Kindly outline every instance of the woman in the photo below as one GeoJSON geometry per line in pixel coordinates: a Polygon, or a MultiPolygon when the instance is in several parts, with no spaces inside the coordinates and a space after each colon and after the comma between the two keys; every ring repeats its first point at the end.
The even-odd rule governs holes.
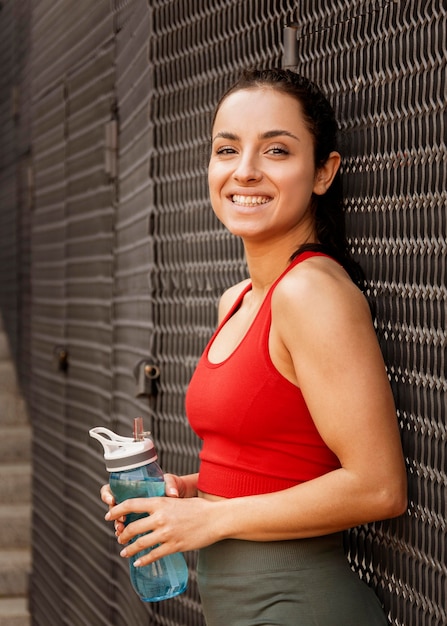
{"type": "Polygon", "coordinates": [[[166,498],[131,500],[115,506],[108,487],[102,489],[102,499],[112,507],[105,519],[115,520],[119,544],[125,544],[138,533],[152,532],[122,550],[124,558],[152,545],[161,544],[138,562],[143,566],[171,552],[199,549],[198,577],[205,617],[209,626],[311,626],[379,626],[388,623],[374,593],[351,571],[343,554],[341,531],[357,525],[402,514],[406,507],[406,476],[393,400],[366,300],[355,283],[361,283],[361,274],[347,252],[338,180],[340,156],[336,149],[336,123],[329,103],[312,83],[288,70],[249,71],[220,99],[212,126],[212,147],[209,165],[209,187],[213,210],[228,230],[243,241],[250,278],[226,291],[219,304],[219,325],[199,363],[188,390],[185,407],[192,426],[203,440],[200,473],[182,477],[166,475],[166,498]],[[130,511],[147,512],[151,515],[124,528],[122,521],[130,511]]]}

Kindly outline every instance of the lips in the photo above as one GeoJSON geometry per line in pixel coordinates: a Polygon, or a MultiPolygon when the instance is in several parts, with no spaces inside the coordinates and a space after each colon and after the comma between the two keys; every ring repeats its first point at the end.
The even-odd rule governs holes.
{"type": "Polygon", "coordinates": [[[257,206],[264,204],[270,201],[272,197],[266,196],[256,195],[248,195],[250,196],[244,195],[235,194],[231,196],[232,202],[238,205],[242,206],[246,206],[250,207],[257,206]]]}

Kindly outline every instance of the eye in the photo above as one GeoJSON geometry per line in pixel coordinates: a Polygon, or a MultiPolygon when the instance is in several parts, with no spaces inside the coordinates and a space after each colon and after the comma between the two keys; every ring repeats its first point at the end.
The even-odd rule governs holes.
{"type": "Polygon", "coordinates": [[[268,154],[277,155],[281,156],[289,154],[289,150],[283,146],[271,146],[267,151],[268,154]]]}
{"type": "Polygon", "coordinates": [[[234,147],[228,146],[224,146],[217,148],[216,151],[215,151],[217,155],[222,155],[222,156],[234,154],[236,153],[236,149],[234,147]]]}

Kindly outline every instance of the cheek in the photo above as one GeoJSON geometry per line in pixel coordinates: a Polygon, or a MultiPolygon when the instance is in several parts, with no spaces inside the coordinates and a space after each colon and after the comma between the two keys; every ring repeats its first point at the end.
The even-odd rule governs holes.
{"type": "Polygon", "coordinates": [[[215,185],[217,175],[216,174],[216,166],[211,163],[208,166],[208,185],[210,189],[214,187],[215,185]]]}
{"type": "Polygon", "coordinates": [[[219,210],[220,198],[220,192],[221,186],[216,175],[215,171],[209,169],[208,174],[208,193],[212,208],[215,212],[219,210]]]}
{"type": "Polygon", "coordinates": [[[224,168],[214,165],[210,165],[208,168],[208,186],[210,195],[219,193],[227,178],[226,170],[224,168]]]}
{"type": "Polygon", "coordinates": [[[291,193],[300,194],[304,193],[305,194],[312,193],[315,182],[315,172],[313,166],[310,164],[302,164],[302,166],[289,175],[283,182],[284,187],[291,193]]]}
{"type": "Polygon", "coordinates": [[[210,198],[213,202],[213,198],[215,198],[217,194],[217,191],[215,178],[212,178],[208,177],[208,189],[210,198]]]}

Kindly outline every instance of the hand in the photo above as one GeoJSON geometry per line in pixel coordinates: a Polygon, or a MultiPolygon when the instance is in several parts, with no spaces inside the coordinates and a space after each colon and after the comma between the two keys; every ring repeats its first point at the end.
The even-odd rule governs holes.
{"type": "Polygon", "coordinates": [[[123,544],[128,544],[120,553],[122,557],[129,557],[149,548],[156,546],[150,553],[139,558],[135,563],[136,567],[147,565],[169,554],[197,549],[209,545],[219,539],[215,530],[214,513],[219,503],[209,501],[199,498],[152,497],[150,498],[132,498],[112,507],[104,518],[109,521],[113,520],[118,521],[130,513],[147,513],[148,516],[135,521],[126,526],[118,536],[118,543],[123,544]],[[138,535],[141,535],[132,543],[128,543],[138,535]]]}

